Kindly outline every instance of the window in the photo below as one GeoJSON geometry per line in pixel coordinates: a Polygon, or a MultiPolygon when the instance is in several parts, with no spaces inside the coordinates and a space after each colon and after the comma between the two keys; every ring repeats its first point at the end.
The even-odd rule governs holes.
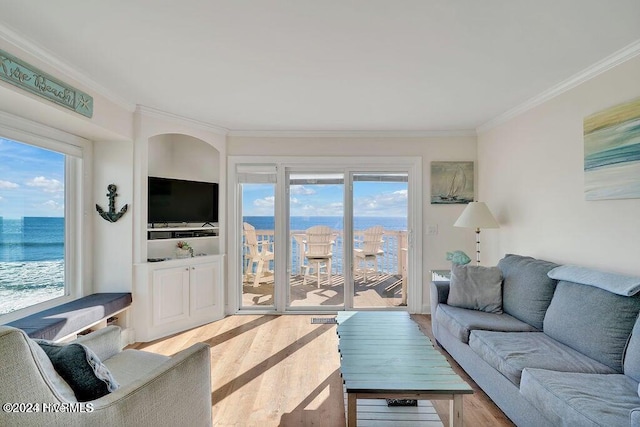
{"type": "Polygon", "coordinates": [[[80,263],[76,256],[74,240],[81,228],[75,210],[79,203],[81,191],[75,182],[82,164],[80,148],[38,137],[40,143],[28,144],[0,136],[0,229],[0,316],[6,315],[38,305],[51,306],[64,297],[69,297],[76,293],[77,283],[75,272],[80,263]]]}

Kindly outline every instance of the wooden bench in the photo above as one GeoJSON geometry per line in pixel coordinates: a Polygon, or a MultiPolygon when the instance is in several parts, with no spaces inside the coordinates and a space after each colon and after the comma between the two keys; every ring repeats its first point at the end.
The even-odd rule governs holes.
{"type": "Polygon", "coordinates": [[[463,418],[462,395],[474,393],[472,388],[454,372],[445,357],[434,348],[431,342],[419,329],[417,323],[411,320],[407,312],[343,312],[337,315],[341,372],[347,396],[347,427],[357,426],[357,399],[381,399],[450,400],[450,426],[461,427],[463,418]]]}
{"type": "Polygon", "coordinates": [[[106,326],[106,320],[128,309],[132,301],[131,293],[96,293],[69,302],[25,317],[7,324],[9,326],[21,329],[26,332],[29,337],[49,340],[57,342],[72,338],[81,331],[97,326],[106,326]]]}

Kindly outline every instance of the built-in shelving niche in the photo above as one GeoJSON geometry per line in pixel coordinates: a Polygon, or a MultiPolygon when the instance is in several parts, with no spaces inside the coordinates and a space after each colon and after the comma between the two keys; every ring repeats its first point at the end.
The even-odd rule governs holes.
{"type": "MultiPolygon", "coordinates": [[[[155,136],[149,139],[148,150],[148,176],[153,176],[189,180],[220,183],[220,174],[218,165],[220,164],[220,153],[212,145],[193,137],[180,134],[165,134],[155,136]]],[[[155,259],[174,258],[177,241],[186,241],[193,247],[195,255],[211,255],[220,254],[221,249],[219,243],[219,228],[215,223],[213,227],[204,227],[200,224],[169,224],[163,227],[149,224],[147,230],[147,259],[155,259]]],[[[220,203],[221,207],[225,205],[220,203]]]]}

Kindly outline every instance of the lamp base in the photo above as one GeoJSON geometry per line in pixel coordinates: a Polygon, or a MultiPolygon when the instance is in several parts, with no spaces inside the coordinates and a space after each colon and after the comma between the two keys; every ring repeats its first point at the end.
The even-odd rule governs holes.
{"type": "Polygon", "coordinates": [[[480,229],[478,228],[476,228],[476,259],[477,265],[480,265],[480,229]]]}

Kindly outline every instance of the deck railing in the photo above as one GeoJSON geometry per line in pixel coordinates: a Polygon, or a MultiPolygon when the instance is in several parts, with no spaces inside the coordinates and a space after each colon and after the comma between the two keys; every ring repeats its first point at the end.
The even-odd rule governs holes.
{"type": "MultiPolygon", "coordinates": [[[[378,257],[378,267],[380,271],[389,274],[402,274],[405,261],[402,251],[407,249],[407,230],[385,230],[383,234],[383,240],[382,249],[384,253],[378,257]]],[[[290,268],[291,274],[300,274],[300,268],[304,263],[303,243],[305,232],[304,230],[295,230],[290,232],[290,246],[291,250],[290,263],[290,268]]],[[[344,242],[342,230],[335,230],[335,243],[333,249],[333,259],[332,266],[333,274],[344,274],[344,269],[343,257],[344,249],[344,242]]],[[[256,230],[258,239],[274,243],[274,230],[256,230]]],[[[355,247],[358,248],[358,242],[361,242],[364,236],[364,230],[354,230],[355,247]]],[[[273,270],[273,260],[268,268],[273,270]]],[[[246,246],[244,256],[247,257],[246,246]]],[[[347,254],[352,253],[352,250],[348,250],[347,254]]]]}

